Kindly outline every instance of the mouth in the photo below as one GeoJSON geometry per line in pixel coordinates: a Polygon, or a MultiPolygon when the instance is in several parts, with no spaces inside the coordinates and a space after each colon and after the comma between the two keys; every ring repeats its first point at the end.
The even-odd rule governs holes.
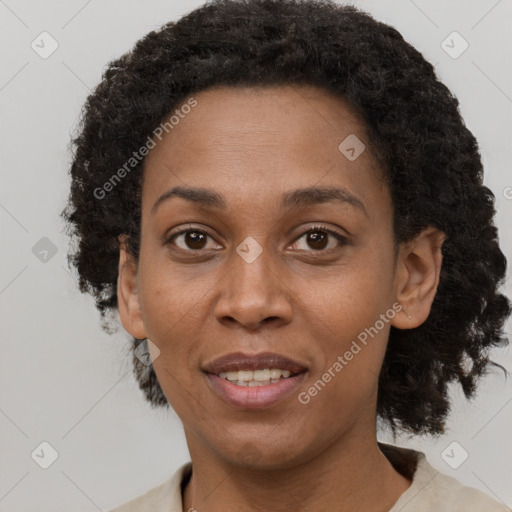
{"type": "Polygon", "coordinates": [[[252,355],[237,352],[223,356],[206,365],[202,370],[206,374],[210,388],[216,395],[229,405],[238,409],[261,409],[273,406],[290,396],[304,378],[308,370],[305,365],[285,356],[268,352],[252,355]]]}
{"type": "Polygon", "coordinates": [[[294,377],[302,372],[292,373],[288,370],[285,369],[269,368],[254,370],[240,370],[236,371],[220,372],[217,377],[223,378],[232,383],[239,386],[246,387],[264,386],[277,383],[284,379],[294,377]]]}

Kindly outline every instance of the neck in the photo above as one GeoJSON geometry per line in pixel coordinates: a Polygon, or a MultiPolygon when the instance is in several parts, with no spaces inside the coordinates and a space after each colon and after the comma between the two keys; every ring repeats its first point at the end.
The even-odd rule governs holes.
{"type": "Polygon", "coordinates": [[[266,469],[236,465],[212,455],[204,456],[204,444],[198,454],[192,447],[198,446],[190,440],[191,432],[186,432],[193,463],[193,473],[183,493],[183,511],[196,510],[200,512],[225,512],[227,502],[230,510],[241,512],[258,510],[262,511],[283,512],[296,509],[316,511],[359,512],[370,510],[378,512],[388,512],[401,495],[412,484],[409,480],[397,472],[379,448],[375,434],[364,439],[359,436],[341,440],[330,446],[314,458],[279,469],[266,469]]]}

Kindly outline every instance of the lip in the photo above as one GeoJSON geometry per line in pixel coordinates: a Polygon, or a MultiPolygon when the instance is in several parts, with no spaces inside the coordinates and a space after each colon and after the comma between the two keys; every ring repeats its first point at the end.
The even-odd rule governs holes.
{"type": "Polygon", "coordinates": [[[249,387],[239,386],[230,382],[227,380],[212,373],[207,373],[208,382],[215,393],[228,404],[238,409],[263,409],[271,407],[282,401],[293,393],[305,377],[307,372],[305,371],[281,380],[277,383],[260,386],[249,387]]]}
{"type": "Polygon", "coordinates": [[[305,365],[293,359],[283,355],[271,352],[263,352],[251,355],[243,352],[234,352],[219,357],[204,365],[202,369],[207,376],[210,387],[217,396],[233,407],[240,409],[263,409],[273,406],[282,401],[293,393],[305,377],[308,369],[305,365]],[[217,375],[222,372],[245,370],[256,370],[270,368],[288,370],[292,375],[276,383],[259,386],[249,387],[239,386],[217,375]]]}
{"type": "Polygon", "coordinates": [[[217,375],[222,372],[244,370],[255,370],[268,368],[272,368],[288,370],[292,373],[300,373],[306,371],[307,367],[299,362],[283,355],[271,352],[263,352],[251,355],[241,352],[234,352],[219,357],[208,363],[203,366],[202,370],[207,373],[217,375]]]}

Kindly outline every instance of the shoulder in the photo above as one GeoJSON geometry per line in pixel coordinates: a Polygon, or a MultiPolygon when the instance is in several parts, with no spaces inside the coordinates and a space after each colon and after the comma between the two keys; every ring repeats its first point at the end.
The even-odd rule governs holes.
{"type": "Polygon", "coordinates": [[[434,473],[430,482],[425,489],[425,498],[428,503],[429,499],[435,506],[435,510],[450,512],[511,512],[507,506],[481,491],[471,487],[464,486],[457,480],[441,473],[430,466],[434,473]]]}
{"type": "Polygon", "coordinates": [[[190,473],[191,469],[191,462],[187,462],[178,468],[170,478],[160,485],[146,492],[146,493],[108,511],[109,512],[182,512],[181,483],[184,477],[190,473]]]}
{"type": "Polygon", "coordinates": [[[409,449],[399,448],[396,453],[403,458],[416,460],[416,467],[413,474],[411,486],[402,495],[389,512],[429,512],[433,511],[440,512],[511,512],[510,508],[486,494],[476,489],[462,485],[458,480],[442,473],[429,464],[424,453],[409,449]]]}

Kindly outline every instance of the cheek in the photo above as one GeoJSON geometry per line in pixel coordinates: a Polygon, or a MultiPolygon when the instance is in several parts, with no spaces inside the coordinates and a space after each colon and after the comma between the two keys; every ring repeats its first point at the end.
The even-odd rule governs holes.
{"type": "Polygon", "coordinates": [[[375,300],[375,295],[368,298],[364,287],[352,289],[347,294],[338,289],[336,294],[324,295],[322,299],[323,305],[317,304],[317,308],[310,311],[310,331],[316,354],[316,364],[306,384],[301,390],[304,394],[302,403],[308,402],[311,407],[310,416],[329,414],[332,425],[337,425],[357,416],[367,409],[373,409],[377,394],[379,373],[385,353],[389,331],[391,316],[385,316],[391,308],[380,307],[380,301],[375,300]]]}
{"type": "Polygon", "coordinates": [[[153,364],[160,386],[173,409],[182,419],[202,413],[196,410],[192,415],[190,399],[191,394],[201,403],[200,395],[201,387],[197,379],[197,372],[193,371],[199,366],[198,355],[200,351],[201,340],[205,339],[205,321],[201,310],[205,308],[205,303],[208,299],[208,287],[206,283],[180,279],[179,274],[167,272],[168,277],[164,277],[165,273],[155,265],[153,270],[147,271],[141,283],[142,301],[142,315],[147,335],[157,346],[160,352],[153,364]]]}
{"type": "Polygon", "coordinates": [[[392,268],[385,260],[374,257],[366,258],[362,254],[352,262],[321,278],[304,280],[298,293],[302,298],[304,314],[320,328],[321,326],[335,338],[341,342],[345,342],[357,336],[360,331],[374,324],[380,314],[385,312],[391,306],[392,296],[392,268]]]}
{"type": "Polygon", "coordinates": [[[390,326],[390,322],[395,313],[392,307],[392,258],[386,253],[380,257],[370,253],[365,258],[361,256],[352,263],[341,268],[327,279],[315,282],[315,286],[301,292],[308,299],[303,305],[306,322],[318,356],[313,383],[319,379],[328,382],[323,389],[321,383],[317,386],[321,391],[310,390],[324,396],[315,402],[327,406],[329,400],[351,407],[357,407],[375,393],[380,369],[385,352],[390,326]]]}
{"type": "Polygon", "coordinates": [[[198,319],[199,313],[208,299],[218,277],[213,272],[196,272],[193,265],[179,265],[171,261],[165,247],[161,247],[152,240],[143,240],[140,262],[139,286],[141,295],[143,321],[149,335],[166,344],[173,338],[188,332],[191,339],[194,335],[194,330],[200,326],[198,319]]]}
{"type": "Polygon", "coordinates": [[[201,356],[204,351],[203,343],[213,341],[211,312],[216,288],[223,275],[218,272],[203,272],[199,275],[194,275],[191,268],[186,272],[173,267],[167,258],[150,257],[145,261],[152,262],[144,266],[140,278],[140,291],[142,295],[142,317],[147,335],[159,348],[160,354],[154,364],[155,371],[164,392],[171,403],[181,410],[180,404],[172,403],[190,395],[181,388],[200,390],[197,379],[201,356]]]}
{"type": "Polygon", "coordinates": [[[204,282],[189,281],[185,282],[179,279],[165,277],[161,274],[156,273],[141,286],[142,294],[142,317],[148,336],[160,344],[162,350],[170,349],[174,350],[187,345],[192,346],[201,329],[204,322],[201,312],[205,308],[205,304],[208,300],[208,288],[204,282]],[[185,339],[187,343],[182,343],[185,339]]]}

